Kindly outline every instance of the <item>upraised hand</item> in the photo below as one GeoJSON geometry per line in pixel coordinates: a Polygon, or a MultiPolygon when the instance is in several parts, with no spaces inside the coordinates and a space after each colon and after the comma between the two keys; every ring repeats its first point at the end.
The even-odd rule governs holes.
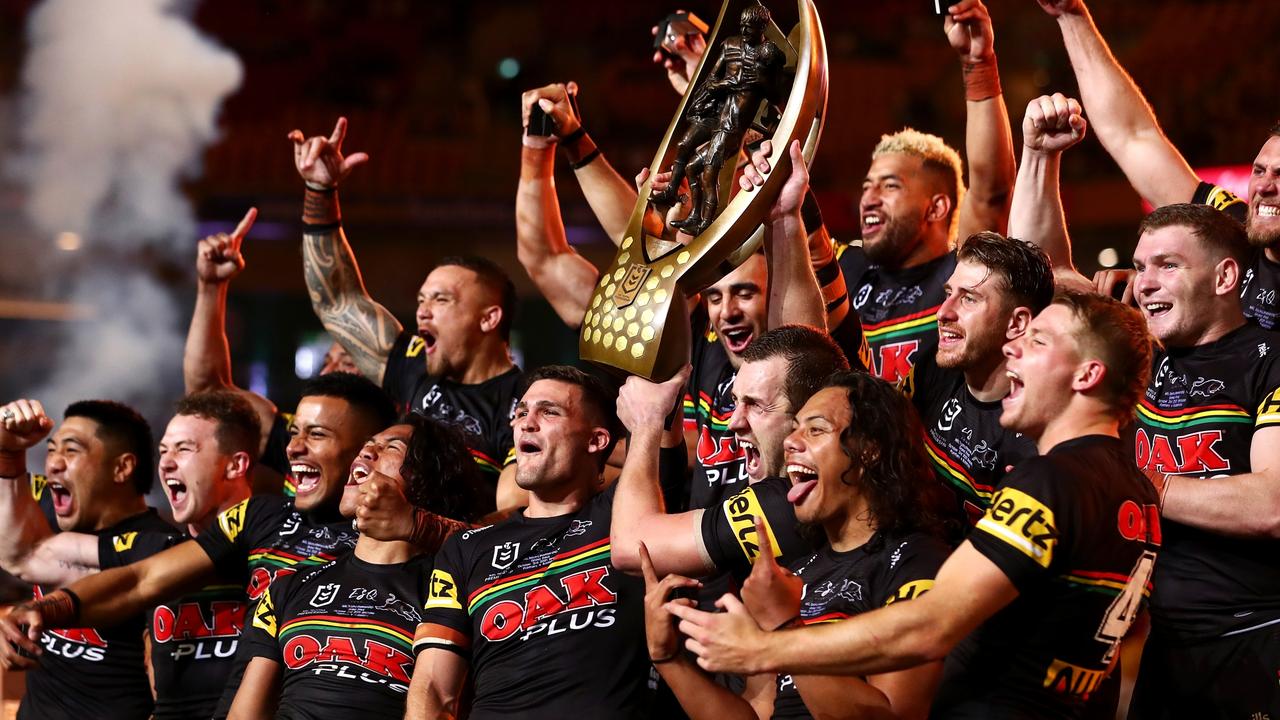
{"type": "Polygon", "coordinates": [[[989,61],[994,58],[994,33],[989,11],[980,0],[961,0],[947,9],[948,13],[944,20],[944,31],[951,46],[960,56],[963,62],[971,64],[989,61]]]}
{"type": "Polygon", "coordinates": [[[324,190],[336,188],[355,167],[370,159],[366,153],[360,152],[344,157],[342,153],[342,146],[347,130],[347,119],[341,116],[337,121],[333,132],[330,137],[316,136],[307,139],[300,130],[295,129],[288,134],[288,138],[294,145],[295,165],[304,182],[316,189],[324,190]]]}
{"type": "Polygon", "coordinates": [[[382,541],[406,541],[411,538],[414,527],[414,507],[409,503],[399,485],[392,478],[373,470],[366,480],[359,485],[356,513],[353,525],[360,533],[382,541]]]}
{"type": "Polygon", "coordinates": [[[642,572],[645,584],[644,606],[646,639],[649,656],[652,660],[665,661],[674,657],[679,651],[679,637],[675,628],[675,620],[665,607],[668,602],[686,607],[694,607],[694,600],[686,598],[668,599],[672,592],[680,588],[696,588],[702,586],[699,581],[673,573],[658,580],[651,558],[645,545],[640,542],[639,551],[642,572]]]}
{"type": "Polygon", "coordinates": [[[1070,15],[1081,14],[1084,10],[1084,4],[1083,0],[1037,0],[1038,3],[1045,12],[1054,18],[1070,15]]]}
{"type": "Polygon", "coordinates": [[[1080,142],[1086,136],[1087,124],[1079,101],[1059,93],[1032,99],[1027,107],[1022,126],[1024,145],[1029,150],[1049,154],[1060,153],[1080,142]]]}
{"type": "Polygon", "coordinates": [[[672,412],[685,390],[692,366],[686,364],[671,378],[661,383],[655,383],[635,375],[628,377],[618,394],[617,407],[618,416],[628,431],[634,433],[643,428],[662,428],[665,424],[665,420],[672,412]]]}
{"type": "Polygon", "coordinates": [[[763,628],[775,629],[798,617],[805,583],[797,576],[777,563],[767,528],[762,517],[756,516],[755,521],[756,532],[760,548],[751,572],[742,586],[741,595],[746,607],[763,628]]]}
{"type": "Polygon", "coordinates": [[[577,131],[581,125],[581,121],[570,99],[578,94],[578,85],[573,81],[566,83],[555,83],[523,93],[521,98],[522,120],[522,127],[528,129],[532,107],[535,102],[556,124],[555,135],[547,137],[525,134],[524,143],[531,147],[545,147],[558,139],[577,131]]]}
{"type": "Polygon", "coordinates": [[[23,453],[44,439],[53,428],[54,424],[39,401],[30,399],[19,399],[4,405],[0,410],[0,452],[11,453],[23,453]]]}
{"type": "Polygon", "coordinates": [[[200,281],[209,284],[225,283],[237,275],[245,268],[245,261],[240,250],[244,239],[257,217],[257,209],[251,207],[232,233],[220,233],[198,240],[197,253],[197,276],[200,281]]]}
{"type": "MultiPolygon", "coordinates": [[[[677,57],[673,59],[658,50],[653,53],[652,60],[655,64],[660,64],[664,67],[669,81],[676,93],[682,95],[686,92],[690,79],[693,75],[701,58],[706,51],[706,38],[700,33],[689,35],[682,35],[674,41],[672,50],[677,57]]],[[[659,27],[654,25],[651,29],[651,34],[656,37],[659,27]]]]}
{"type": "MultiPolygon", "coordinates": [[[[793,140],[789,148],[791,171],[777,199],[771,208],[768,220],[773,221],[799,212],[808,189],[809,175],[799,140],[793,140]]],[[[772,170],[768,159],[772,152],[771,140],[765,140],[751,156],[750,162],[745,165],[739,179],[739,186],[745,191],[750,192],[764,184],[764,174],[772,170]]]]}

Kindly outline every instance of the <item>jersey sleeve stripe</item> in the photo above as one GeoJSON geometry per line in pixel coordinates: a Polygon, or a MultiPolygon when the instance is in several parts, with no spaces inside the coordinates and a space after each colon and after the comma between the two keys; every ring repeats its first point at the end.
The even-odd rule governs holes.
{"type": "Polygon", "coordinates": [[[428,648],[436,648],[453,650],[457,652],[466,652],[470,647],[471,643],[469,637],[462,633],[446,626],[434,623],[422,623],[417,627],[414,638],[413,649],[415,654],[419,653],[428,648]]]}

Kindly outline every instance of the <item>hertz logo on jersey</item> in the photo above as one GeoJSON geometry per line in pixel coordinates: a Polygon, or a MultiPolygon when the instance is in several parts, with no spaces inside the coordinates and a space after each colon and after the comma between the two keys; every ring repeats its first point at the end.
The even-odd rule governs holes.
{"type": "Polygon", "coordinates": [[[935,580],[929,579],[922,579],[909,582],[899,587],[897,591],[884,602],[886,606],[898,601],[909,600],[917,597],[932,589],[935,580]]]}
{"type": "Polygon", "coordinates": [[[755,516],[761,516],[775,557],[781,556],[781,549],[772,528],[764,514],[754,489],[749,488],[725,501],[723,509],[738,543],[745,557],[753,564],[760,551],[760,547],[755,524],[755,516]]]}
{"type": "Polygon", "coordinates": [[[1006,487],[997,492],[993,498],[991,506],[976,526],[1015,548],[1044,568],[1049,568],[1059,537],[1052,510],[1030,495],[1014,488],[1006,487]]]}
{"type": "Polygon", "coordinates": [[[430,587],[428,599],[425,605],[425,609],[442,608],[462,610],[457,593],[457,585],[450,573],[437,568],[433,570],[430,581],[430,587]]]}
{"type": "Polygon", "coordinates": [[[116,552],[123,552],[131,549],[137,537],[138,532],[127,532],[113,537],[113,547],[116,552]]]}
{"type": "Polygon", "coordinates": [[[218,517],[218,521],[219,525],[227,539],[233,542],[242,530],[244,525],[248,499],[245,499],[236,505],[222,512],[218,517]]]}

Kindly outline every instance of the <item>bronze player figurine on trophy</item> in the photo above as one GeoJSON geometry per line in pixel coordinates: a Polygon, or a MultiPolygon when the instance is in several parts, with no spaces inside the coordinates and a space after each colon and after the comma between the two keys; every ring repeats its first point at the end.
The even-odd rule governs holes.
{"type": "Polygon", "coordinates": [[[602,274],[583,318],[579,343],[580,358],[605,367],[662,381],[689,361],[691,340],[687,300],[742,263],[761,245],[767,213],[790,173],[789,145],[800,140],[805,161],[811,162],[820,136],[827,95],[825,44],[814,0],[796,0],[798,21],[789,35],[777,27],[771,13],[756,0],[724,0],[707,46],[719,48],[714,58],[708,52],[692,75],[683,100],[653,160],[614,259],[602,274]],[[751,192],[733,193],[735,158],[748,132],[756,130],[773,142],[763,184],[751,192]],[[672,209],[683,179],[688,179],[694,208],[685,221],[669,222],[655,207],[672,209]],[[663,192],[651,194],[655,177],[663,167],[672,167],[673,177],[663,192]],[[735,25],[742,33],[716,42],[735,25]]]}
{"type": "Polygon", "coordinates": [[[771,13],[764,6],[757,4],[744,9],[740,17],[741,36],[729,37],[721,44],[719,56],[707,79],[696,88],[687,117],[688,127],[681,139],[673,165],[670,185],[650,197],[656,203],[669,205],[675,201],[680,183],[688,175],[692,212],[685,219],[671,222],[672,226],[694,236],[703,232],[713,221],[719,205],[718,177],[728,157],[737,155],[761,101],[766,99],[773,101],[778,94],[779,81],[785,60],[784,52],[765,36],[765,29],[771,20],[771,13]]]}

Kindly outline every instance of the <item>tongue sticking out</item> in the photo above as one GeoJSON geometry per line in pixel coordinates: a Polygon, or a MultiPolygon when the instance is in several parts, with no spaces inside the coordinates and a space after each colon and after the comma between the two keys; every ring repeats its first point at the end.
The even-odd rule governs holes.
{"type": "Polygon", "coordinates": [[[817,479],[808,480],[794,484],[787,494],[787,500],[794,505],[802,503],[807,496],[817,484],[817,479]]]}
{"type": "Polygon", "coordinates": [[[50,488],[55,514],[62,515],[68,514],[71,508],[72,497],[70,492],[61,488],[50,488]]]}

